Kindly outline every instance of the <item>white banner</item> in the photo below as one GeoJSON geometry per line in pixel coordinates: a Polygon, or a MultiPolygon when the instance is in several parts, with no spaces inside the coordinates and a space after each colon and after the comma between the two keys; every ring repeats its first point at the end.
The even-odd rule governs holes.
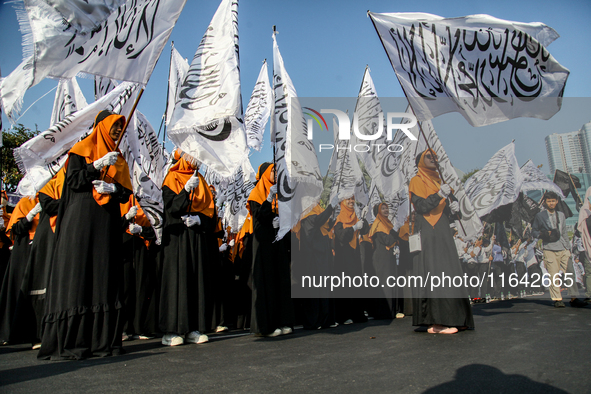
{"type": "Polygon", "coordinates": [[[512,203],[517,199],[521,188],[522,179],[520,173],[520,169],[515,156],[515,146],[513,142],[498,151],[487,163],[482,169],[477,172],[466,181],[464,186],[468,197],[476,210],[478,216],[481,217],[501,206],[512,203]]]}
{"type": "Polygon", "coordinates": [[[87,106],[86,100],[79,86],[75,77],[71,79],[61,79],[58,84],[55,97],[52,115],[51,117],[50,126],[55,124],[63,120],[67,116],[87,106]]]}
{"type": "Polygon", "coordinates": [[[168,86],[168,100],[166,112],[166,125],[169,126],[175,107],[176,98],[178,93],[178,88],[183,82],[187,73],[189,66],[187,59],[183,58],[173,45],[171,52],[170,67],[168,86]]]}
{"type": "Polygon", "coordinates": [[[529,160],[520,168],[522,183],[520,191],[525,193],[526,191],[535,190],[550,190],[555,192],[564,200],[564,196],[562,190],[543,173],[539,168],[535,166],[531,160],[529,160]]]}
{"type": "Polygon", "coordinates": [[[154,228],[159,245],[162,234],[162,226],[156,226],[162,223],[163,201],[161,188],[165,175],[164,171],[167,164],[167,155],[159,142],[155,131],[145,116],[140,111],[136,110],[132,121],[129,125],[123,140],[120,145],[121,152],[128,165],[134,194],[144,210],[144,206],[150,210],[148,217],[154,228]]]}
{"type": "Polygon", "coordinates": [[[230,226],[235,233],[241,228],[248,214],[246,203],[251,192],[255,186],[253,182],[256,180],[256,175],[249,160],[245,160],[242,164],[227,185],[227,190],[225,194],[225,208],[223,218],[223,222],[226,226],[230,226]]]}
{"type": "Polygon", "coordinates": [[[74,144],[90,133],[96,116],[101,111],[107,109],[127,116],[133,104],[133,100],[129,100],[138,89],[138,84],[126,82],[118,86],[106,96],[78,111],[65,117],[62,121],[53,125],[47,130],[26,142],[14,150],[15,159],[20,170],[25,176],[18,185],[19,194],[27,195],[35,194],[54,176],[65,163],[68,152],[74,144]]]}
{"type": "Polygon", "coordinates": [[[278,203],[280,222],[280,227],[277,237],[278,241],[297,224],[302,214],[311,209],[318,203],[323,189],[323,185],[315,149],[312,143],[307,137],[307,124],[300,105],[295,88],[285,68],[276,40],[275,34],[273,34],[273,74],[274,106],[271,133],[274,138],[274,146],[277,166],[276,170],[278,182],[278,203]]]}
{"type": "MultiPolygon", "coordinates": [[[[366,68],[364,74],[358,97],[354,114],[357,120],[358,128],[359,133],[364,136],[370,136],[379,134],[379,138],[371,140],[371,144],[375,146],[382,146],[382,148],[375,148],[370,151],[356,152],[357,156],[363,163],[366,170],[381,193],[386,196],[394,194],[403,187],[402,183],[395,183],[400,178],[394,177],[397,169],[394,164],[399,153],[397,148],[390,150],[386,148],[394,142],[387,140],[386,125],[382,108],[373,81],[371,77],[369,68],[366,68]]],[[[359,144],[365,145],[369,142],[360,138],[352,126],[351,145],[355,146],[359,144]]]]}
{"type": "Polygon", "coordinates": [[[110,92],[118,85],[117,81],[112,80],[112,79],[100,76],[94,76],[94,89],[95,101],[98,100],[110,92]]]}
{"type": "Polygon", "coordinates": [[[33,68],[34,57],[31,56],[19,64],[19,65],[13,72],[6,77],[1,79],[0,84],[0,91],[1,107],[3,107],[5,113],[11,123],[15,125],[18,117],[22,108],[24,94],[28,88],[32,86],[34,79],[34,66],[33,68]]]}
{"type": "Polygon", "coordinates": [[[243,121],[240,88],[238,31],[238,0],[223,0],[220,5],[199,45],[182,85],[178,89],[175,107],[170,124],[169,137],[178,148],[190,155],[224,177],[230,177],[247,157],[248,153],[243,121]]]}
{"type": "Polygon", "coordinates": [[[273,98],[273,93],[269,81],[266,59],[263,64],[246,110],[244,119],[245,123],[247,139],[247,146],[260,152],[262,146],[265,127],[269,119],[270,115],[273,98]]]}
{"type": "Polygon", "coordinates": [[[369,12],[370,16],[387,53],[394,70],[419,121],[428,120],[448,112],[460,112],[472,126],[483,126],[518,117],[530,117],[549,119],[561,108],[561,99],[569,71],[555,60],[545,47],[559,36],[553,29],[541,23],[524,23],[501,20],[487,15],[474,15],[448,19],[426,13],[400,13],[380,14],[369,12]]]}
{"type": "MultiPolygon", "coordinates": [[[[115,79],[146,84],[178,18],[187,0],[129,0],[124,3],[94,1],[90,4],[60,0],[58,9],[45,0],[24,0],[25,13],[19,15],[21,28],[32,32],[24,40],[32,40],[32,48],[26,48],[26,52],[33,53],[34,80],[22,84],[30,87],[38,83],[46,77],[71,78],[80,73],[99,75],[115,79]],[[81,5],[80,10],[69,6],[74,3],[81,5]],[[97,8],[99,3],[106,3],[109,7],[97,8]]],[[[24,94],[24,90],[18,90],[19,98],[9,100],[18,103],[24,94]]],[[[20,73],[20,67],[15,72],[20,73]]]]}

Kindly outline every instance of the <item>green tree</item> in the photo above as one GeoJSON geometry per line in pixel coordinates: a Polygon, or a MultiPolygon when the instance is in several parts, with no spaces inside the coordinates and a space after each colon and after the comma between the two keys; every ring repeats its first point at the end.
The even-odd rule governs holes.
{"type": "Polygon", "coordinates": [[[11,129],[2,131],[2,141],[3,145],[0,149],[1,159],[1,177],[4,188],[8,191],[15,191],[23,175],[20,173],[13,154],[13,149],[17,148],[30,139],[39,134],[39,131],[36,124],[34,132],[21,124],[19,124],[11,129]]]}
{"type": "Polygon", "coordinates": [[[464,183],[473,175],[479,171],[481,170],[479,169],[473,169],[467,173],[462,177],[461,182],[464,183]]]}

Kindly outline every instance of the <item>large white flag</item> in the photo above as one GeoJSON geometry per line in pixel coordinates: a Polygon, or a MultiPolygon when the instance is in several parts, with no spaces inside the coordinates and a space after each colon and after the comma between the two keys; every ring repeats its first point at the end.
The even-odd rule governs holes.
{"type": "MultiPolygon", "coordinates": [[[[86,1],[61,0],[49,2],[42,0],[24,0],[24,7],[26,11],[19,14],[22,29],[32,32],[30,36],[25,37],[25,41],[32,43],[24,52],[34,54],[32,78],[28,78],[20,87],[28,88],[38,83],[46,77],[71,78],[80,73],[100,75],[115,79],[146,84],[152,72],[164,46],[187,0],[156,0],[94,1],[90,4],[86,1]]],[[[9,85],[15,86],[14,80],[21,74],[19,67],[6,78],[9,85]]],[[[17,97],[13,104],[21,101],[25,91],[21,89],[13,93],[17,97]]],[[[7,110],[11,115],[13,107],[6,106],[7,110]]]]}
{"type": "Polygon", "coordinates": [[[134,194],[149,220],[155,231],[158,245],[162,236],[163,212],[164,208],[161,188],[165,175],[165,168],[167,164],[167,154],[163,149],[152,126],[146,118],[140,111],[136,110],[120,145],[121,152],[128,165],[134,194]]]}
{"type": "Polygon", "coordinates": [[[178,89],[175,107],[169,129],[169,137],[177,147],[222,176],[230,177],[247,157],[248,153],[242,116],[242,106],[240,88],[238,30],[238,0],[223,0],[217,10],[199,45],[183,83],[178,89]]]}
{"type": "MultiPolygon", "coordinates": [[[[333,196],[338,196],[340,201],[355,195],[357,200],[358,194],[363,194],[363,183],[365,182],[355,153],[349,140],[342,139],[336,140],[335,147],[331,159],[337,161],[330,164],[330,168],[334,169],[333,182],[329,199],[332,200],[333,196]]],[[[367,192],[363,200],[367,205],[367,192]]]]}
{"type": "Polygon", "coordinates": [[[187,59],[183,58],[173,45],[171,52],[170,69],[168,87],[168,101],[166,111],[166,125],[169,125],[175,108],[175,104],[178,91],[178,87],[182,84],[189,68],[189,65],[187,59]]]}
{"type": "Polygon", "coordinates": [[[77,82],[75,77],[71,79],[62,79],[59,81],[54,102],[53,110],[50,123],[50,126],[63,120],[67,116],[87,106],[86,100],[77,82]]]}
{"type": "Polygon", "coordinates": [[[368,12],[397,76],[418,120],[427,120],[448,112],[460,112],[472,126],[483,126],[518,117],[531,117],[548,119],[561,109],[561,99],[569,71],[557,62],[545,48],[559,36],[553,29],[541,23],[524,23],[501,20],[487,15],[476,15],[454,18],[446,18],[424,13],[398,13],[382,14],[368,12]]]}
{"type": "Polygon", "coordinates": [[[82,109],[67,116],[61,121],[53,125],[48,129],[23,144],[14,150],[15,158],[20,171],[25,175],[19,184],[18,189],[20,194],[25,195],[35,194],[54,176],[64,164],[67,158],[67,153],[73,145],[91,132],[96,115],[101,111],[106,109],[128,116],[134,101],[129,99],[139,89],[137,84],[126,82],[119,85],[107,95],[82,109]]]}
{"type": "Polygon", "coordinates": [[[477,172],[466,181],[464,186],[468,197],[476,210],[478,216],[482,217],[497,208],[504,205],[512,203],[518,198],[521,189],[522,179],[519,166],[515,154],[515,146],[513,142],[498,151],[487,163],[482,169],[477,172]]]}
{"type": "Polygon", "coordinates": [[[250,148],[260,151],[262,146],[264,130],[270,116],[271,109],[273,98],[273,93],[269,81],[266,59],[263,64],[246,110],[244,119],[245,123],[247,139],[247,143],[250,148]]]}
{"type": "MultiPolygon", "coordinates": [[[[456,223],[456,228],[462,238],[466,240],[475,238],[482,228],[482,224],[475,208],[472,201],[468,197],[466,188],[462,184],[453,165],[435,131],[432,122],[426,121],[421,124],[423,132],[429,143],[428,147],[418,125],[409,129],[418,140],[410,140],[400,129],[395,136],[393,143],[406,144],[405,149],[392,164],[397,170],[394,176],[396,184],[404,184],[404,193],[408,195],[408,186],[411,180],[417,173],[416,156],[429,147],[435,151],[444,182],[448,184],[454,191],[454,195],[459,202],[462,219],[460,220],[461,224],[456,223]]],[[[398,212],[395,226],[400,227],[408,216],[408,204],[398,212]]],[[[408,106],[407,113],[413,111],[408,106]]]]}
{"type": "Polygon", "coordinates": [[[520,168],[522,183],[520,191],[524,192],[532,190],[550,190],[556,192],[561,198],[565,199],[563,193],[559,186],[549,179],[539,168],[535,166],[531,160],[529,160],[520,168]]]}
{"type": "Polygon", "coordinates": [[[357,132],[353,124],[351,138],[351,145],[367,145],[368,141],[361,138],[357,133],[363,136],[379,136],[370,142],[375,147],[369,151],[356,152],[357,156],[364,165],[366,170],[381,193],[386,196],[392,195],[402,188],[402,183],[397,183],[395,162],[400,150],[393,145],[394,141],[387,141],[386,125],[382,108],[368,67],[366,67],[357,100],[354,116],[357,121],[357,132]]]}
{"type": "Polygon", "coordinates": [[[276,171],[278,182],[278,203],[280,222],[280,227],[277,237],[278,241],[297,224],[302,214],[311,209],[318,203],[323,189],[323,184],[314,145],[308,138],[307,124],[300,105],[295,88],[285,68],[284,63],[277,44],[275,34],[273,34],[273,78],[274,102],[273,118],[271,132],[274,141],[277,167],[276,171]]]}

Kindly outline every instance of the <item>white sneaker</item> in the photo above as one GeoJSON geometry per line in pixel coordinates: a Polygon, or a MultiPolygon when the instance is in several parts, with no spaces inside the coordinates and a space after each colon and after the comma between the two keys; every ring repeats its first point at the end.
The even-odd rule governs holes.
{"type": "Polygon", "coordinates": [[[167,346],[176,346],[184,344],[184,339],[180,336],[176,334],[167,334],[163,336],[162,341],[162,345],[167,346]]]}
{"type": "Polygon", "coordinates": [[[36,350],[41,348],[41,343],[37,343],[32,346],[32,350],[36,350]]]}
{"type": "Polygon", "coordinates": [[[346,320],[343,324],[348,325],[353,323],[353,320],[351,319],[346,320]]]}
{"type": "Polygon", "coordinates": [[[202,334],[198,331],[194,331],[189,333],[185,335],[185,341],[189,343],[194,343],[199,344],[208,342],[209,340],[207,335],[202,334]]]}
{"type": "Polygon", "coordinates": [[[290,334],[294,331],[291,329],[293,328],[289,327],[286,326],[281,328],[281,335],[285,335],[290,334]]]}
{"type": "Polygon", "coordinates": [[[217,326],[216,331],[216,333],[228,331],[228,327],[226,326],[217,326]]]}
{"type": "Polygon", "coordinates": [[[402,313],[397,313],[395,316],[397,319],[403,318],[406,316],[402,313]]]}
{"type": "Polygon", "coordinates": [[[269,334],[265,335],[265,337],[275,337],[281,335],[282,335],[282,329],[278,328],[275,331],[269,334]]]}

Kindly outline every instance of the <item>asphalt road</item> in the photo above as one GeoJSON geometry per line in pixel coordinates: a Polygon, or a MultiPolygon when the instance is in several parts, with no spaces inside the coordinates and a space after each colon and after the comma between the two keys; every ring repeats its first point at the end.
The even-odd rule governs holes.
{"type": "Polygon", "coordinates": [[[125,342],[127,355],[78,361],[49,362],[36,360],[36,352],[24,345],[0,347],[0,393],[65,392],[217,392],[318,392],[497,393],[591,393],[591,307],[554,309],[549,300],[528,298],[474,306],[476,329],[452,335],[435,335],[415,331],[410,318],[373,321],[317,331],[295,330],[293,334],[274,338],[259,338],[236,331],[210,336],[210,343],[198,345],[192,344],[171,348],[162,346],[159,339],[125,342]]]}

